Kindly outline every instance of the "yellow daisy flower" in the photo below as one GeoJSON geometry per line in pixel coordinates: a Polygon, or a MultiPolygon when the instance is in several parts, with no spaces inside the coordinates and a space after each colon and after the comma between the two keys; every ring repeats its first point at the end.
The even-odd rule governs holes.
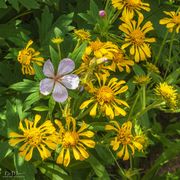
{"type": "Polygon", "coordinates": [[[63,38],[59,37],[55,37],[51,39],[52,43],[56,44],[60,44],[65,40],[63,38]]]}
{"type": "Polygon", "coordinates": [[[138,76],[134,76],[134,81],[133,82],[137,84],[142,85],[148,84],[151,80],[151,78],[149,76],[145,75],[136,75],[138,76]]]}
{"type": "Polygon", "coordinates": [[[64,127],[60,121],[56,120],[55,121],[59,128],[58,137],[58,142],[57,142],[60,146],[61,149],[56,161],[58,164],[62,164],[67,167],[69,165],[71,157],[71,151],[76,160],[83,160],[88,158],[89,156],[88,151],[87,153],[86,147],[93,148],[95,147],[95,142],[89,138],[92,138],[94,135],[95,134],[91,131],[87,130],[88,126],[85,122],[82,122],[81,126],[77,132],[76,127],[76,121],[73,117],[70,117],[66,118],[66,126],[64,127]]]}
{"type": "Polygon", "coordinates": [[[112,3],[113,7],[117,8],[118,10],[122,10],[122,12],[123,16],[128,15],[132,18],[134,16],[134,12],[140,13],[141,10],[150,11],[150,8],[148,3],[143,3],[142,0],[112,0],[112,3]]]}
{"type": "Polygon", "coordinates": [[[82,42],[86,40],[87,41],[91,40],[90,39],[90,35],[91,36],[89,32],[83,29],[76,30],[75,28],[74,32],[74,36],[75,36],[77,40],[83,41],[82,42]]]}
{"type": "Polygon", "coordinates": [[[130,73],[131,69],[130,71],[130,66],[133,66],[134,65],[134,61],[129,59],[124,53],[123,51],[119,49],[120,50],[116,53],[114,53],[114,59],[113,57],[111,65],[106,67],[106,68],[111,70],[114,71],[116,70],[117,67],[121,73],[122,71],[123,73],[124,69],[125,69],[127,73],[130,73]]]}
{"type": "Polygon", "coordinates": [[[89,82],[89,86],[90,90],[88,91],[94,96],[87,100],[81,104],[80,109],[82,109],[86,108],[89,104],[93,103],[93,106],[89,107],[91,108],[90,113],[91,116],[96,116],[97,112],[97,110],[103,113],[105,113],[106,116],[110,117],[110,119],[114,119],[114,116],[122,115],[125,116],[126,114],[125,110],[124,110],[118,106],[121,105],[123,105],[127,107],[129,107],[127,103],[125,101],[121,100],[117,97],[118,95],[127,91],[128,87],[127,85],[121,86],[126,83],[125,82],[124,80],[117,81],[119,80],[117,78],[113,78],[109,80],[109,82],[108,83],[107,75],[105,74],[102,75],[102,81],[100,78],[96,73],[96,76],[98,80],[99,87],[94,87],[94,85],[93,84],[89,82]]]}
{"type": "Polygon", "coordinates": [[[25,74],[33,75],[35,74],[33,66],[33,63],[35,63],[40,66],[42,66],[44,59],[43,57],[39,57],[40,53],[41,52],[35,51],[35,49],[34,48],[30,48],[30,47],[33,43],[33,42],[31,39],[27,44],[25,48],[20,51],[19,50],[18,59],[19,63],[22,64],[22,73],[25,74]]]}
{"type": "Polygon", "coordinates": [[[33,122],[27,119],[24,120],[25,124],[25,126],[24,127],[22,122],[21,120],[19,124],[19,128],[22,132],[23,133],[19,134],[15,132],[10,132],[9,136],[10,138],[9,143],[11,146],[15,146],[20,143],[23,143],[19,149],[19,154],[24,157],[26,161],[29,161],[32,157],[33,151],[36,147],[40,154],[40,155],[43,160],[51,156],[51,153],[49,149],[55,150],[57,145],[56,146],[56,141],[57,137],[54,135],[55,131],[55,129],[53,125],[50,120],[46,120],[42,125],[38,126],[37,125],[41,118],[41,116],[37,114],[33,122]]]}
{"type": "Polygon", "coordinates": [[[178,32],[179,34],[180,26],[180,10],[179,12],[169,11],[171,12],[164,11],[165,14],[171,17],[169,18],[166,17],[160,20],[159,23],[163,25],[166,25],[166,28],[170,31],[168,32],[172,32],[175,28],[177,34],[178,32]]]}
{"type": "Polygon", "coordinates": [[[167,84],[167,82],[163,82],[165,83],[160,83],[156,86],[155,91],[156,95],[162,98],[167,104],[169,106],[172,108],[175,108],[177,104],[177,95],[178,97],[177,90],[172,86],[167,84]]]}
{"type": "Polygon", "coordinates": [[[121,128],[119,124],[117,121],[110,121],[111,124],[105,126],[105,130],[110,131],[115,131],[116,135],[111,142],[111,145],[114,151],[118,151],[117,154],[117,155],[119,158],[123,157],[123,160],[128,160],[130,156],[129,154],[135,155],[134,154],[135,150],[138,149],[139,151],[143,149],[143,145],[140,142],[143,140],[140,141],[137,137],[132,134],[132,123],[129,121],[126,122],[122,124],[121,128]]]}
{"type": "Polygon", "coordinates": [[[92,57],[93,59],[94,57],[98,59],[101,58],[113,59],[115,51],[116,52],[118,52],[118,47],[116,45],[109,41],[105,42],[102,42],[98,39],[95,41],[90,42],[88,47],[86,48],[85,53],[83,56],[83,59],[87,57],[88,56],[92,57]]]}
{"type": "Polygon", "coordinates": [[[138,21],[137,23],[135,20],[127,20],[124,18],[120,18],[125,22],[119,26],[119,29],[125,33],[125,42],[122,46],[121,48],[124,49],[130,46],[130,54],[135,57],[135,62],[139,62],[141,59],[142,61],[144,60],[151,57],[151,51],[148,43],[150,43],[155,42],[155,38],[147,38],[145,37],[146,33],[154,29],[153,28],[151,21],[146,22],[142,28],[140,26],[144,18],[141,14],[140,16],[139,14],[138,21]]]}

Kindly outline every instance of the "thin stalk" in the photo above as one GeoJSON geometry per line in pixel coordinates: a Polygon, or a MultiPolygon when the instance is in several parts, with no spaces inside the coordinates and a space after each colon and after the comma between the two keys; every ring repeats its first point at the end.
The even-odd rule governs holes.
{"type": "Polygon", "coordinates": [[[146,105],[146,85],[143,85],[142,88],[142,110],[145,109],[146,105]]]}
{"type": "Polygon", "coordinates": [[[161,45],[158,53],[155,59],[154,65],[155,64],[156,65],[159,59],[163,49],[164,45],[165,45],[168,34],[169,33],[168,30],[167,30],[164,37],[163,41],[161,45]]]}
{"type": "Polygon", "coordinates": [[[172,34],[170,44],[169,55],[167,68],[165,73],[164,78],[165,79],[169,70],[170,65],[172,60],[171,58],[172,52],[172,48],[175,34],[175,29],[172,34]]]}
{"type": "Polygon", "coordinates": [[[128,117],[128,119],[129,121],[132,114],[136,104],[137,104],[137,100],[139,99],[140,92],[139,94],[140,91],[138,91],[135,99],[130,111],[128,117]]]}
{"type": "Polygon", "coordinates": [[[61,51],[60,44],[57,44],[58,53],[59,57],[60,60],[61,58],[61,51]]]}
{"type": "Polygon", "coordinates": [[[130,167],[131,171],[133,168],[133,164],[132,155],[130,155],[130,167]]]}

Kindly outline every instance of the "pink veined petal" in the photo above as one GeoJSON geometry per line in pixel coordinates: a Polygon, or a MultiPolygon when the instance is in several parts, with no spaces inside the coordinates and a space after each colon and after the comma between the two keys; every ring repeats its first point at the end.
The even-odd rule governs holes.
{"type": "Polygon", "coordinates": [[[53,78],[55,73],[54,70],[53,64],[52,64],[50,60],[47,60],[44,65],[43,67],[43,71],[44,75],[47,75],[45,76],[53,78]]]}
{"type": "Polygon", "coordinates": [[[74,61],[68,58],[65,58],[61,60],[59,64],[58,69],[57,75],[61,75],[59,76],[65,75],[73,71],[75,67],[75,65],[74,61]]]}
{"type": "Polygon", "coordinates": [[[46,78],[40,81],[40,90],[41,94],[45,95],[49,95],[52,91],[54,84],[54,80],[49,78],[46,78]]]}
{"type": "Polygon", "coordinates": [[[66,88],[71,89],[76,89],[78,87],[79,83],[79,77],[77,75],[73,74],[68,74],[70,75],[66,75],[61,78],[61,82],[66,88]]]}
{"type": "Polygon", "coordinates": [[[68,93],[66,88],[58,82],[56,82],[55,85],[52,95],[55,101],[58,102],[64,102],[68,97],[68,93]]]}

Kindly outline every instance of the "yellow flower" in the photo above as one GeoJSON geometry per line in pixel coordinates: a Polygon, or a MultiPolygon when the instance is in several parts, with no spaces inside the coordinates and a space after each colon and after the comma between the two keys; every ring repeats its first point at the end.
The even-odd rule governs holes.
{"type": "Polygon", "coordinates": [[[178,97],[177,91],[173,86],[169,85],[165,82],[164,83],[160,83],[156,86],[155,91],[156,95],[161,97],[167,104],[169,106],[172,108],[175,108],[177,104],[177,95],[178,97]]]}
{"type": "Polygon", "coordinates": [[[121,105],[123,105],[127,107],[129,107],[127,103],[125,101],[121,100],[117,97],[118,95],[127,91],[128,87],[127,85],[121,86],[126,83],[125,82],[124,80],[117,81],[119,80],[116,78],[111,78],[107,84],[107,75],[105,74],[102,75],[102,81],[100,78],[96,73],[96,76],[98,80],[99,87],[97,88],[91,83],[89,81],[89,86],[90,90],[89,92],[94,96],[87,100],[81,104],[80,109],[82,109],[86,108],[89,104],[93,103],[93,106],[89,107],[91,108],[90,113],[91,116],[96,116],[97,112],[97,110],[103,113],[111,119],[115,118],[113,117],[121,114],[121,115],[125,116],[126,114],[125,110],[124,110],[118,106],[121,105]]]}
{"type": "Polygon", "coordinates": [[[146,22],[144,26],[141,28],[140,26],[144,18],[141,14],[140,16],[139,14],[138,21],[137,23],[135,20],[127,20],[124,18],[120,18],[125,22],[119,26],[119,29],[125,33],[125,42],[122,46],[122,49],[124,49],[130,46],[130,54],[134,56],[135,60],[135,62],[139,62],[141,59],[142,61],[144,60],[151,57],[151,53],[150,48],[148,43],[150,43],[155,42],[155,38],[147,38],[145,37],[146,33],[152,30],[153,30],[152,24],[150,21],[146,22]]]}
{"type": "Polygon", "coordinates": [[[179,33],[180,27],[180,12],[169,11],[171,12],[164,11],[165,14],[171,17],[169,18],[167,18],[167,17],[160,20],[159,23],[163,25],[164,23],[166,26],[166,28],[170,31],[168,32],[172,32],[174,28],[176,31],[176,33],[179,33]]]}
{"type": "Polygon", "coordinates": [[[153,72],[159,74],[160,74],[160,72],[157,66],[151,63],[147,62],[146,63],[145,67],[146,65],[146,67],[149,72],[153,72]]]}
{"type": "Polygon", "coordinates": [[[24,143],[23,144],[19,149],[19,154],[24,157],[26,161],[29,161],[32,157],[33,151],[36,147],[40,154],[40,155],[43,160],[51,156],[51,153],[49,149],[53,149],[52,150],[56,149],[56,141],[57,137],[54,135],[55,131],[55,129],[53,125],[50,120],[46,120],[43,124],[38,127],[37,128],[37,124],[41,118],[41,116],[39,115],[35,115],[35,117],[34,122],[30,121],[27,119],[24,120],[25,124],[25,126],[24,127],[22,122],[21,120],[19,124],[19,128],[22,132],[23,133],[19,134],[15,132],[11,132],[9,135],[10,138],[9,143],[12,146],[14,146],[20,143],[24,143]]]}
{"type": "Polygon", "coordinates": [[[77,132],[76,127],[76,122],[74,118],[73,117],[70,117],[66,118],[66,126],[64,127],[60,121],[56,120],[55,121],[59,128],[58,136],[59,141],[57,143],[60,145],[61,149],[56,161],[58,164],[62,164],[67,167],[69,165],[71,157],[71,153],[72,153],[76,160],[83,160],[88,158],[90,156],[89,155],[86,149],[87,147],[92,148],[96,147],[95,146],[95,142],[89,138],[92,138],[94,135],[95,134],[91,131],[87,130],[88,126],[85,122],[82,122],[81,126],[77,132]]]}
{"type": "Polygon", "coordinates": [[[41,52],[35,51],[35,49],[34,48],[30,48],[30,47],[33,43],[32,39],[31,41],[30,39],[25,48],[20,51],[19,50],[18,59],[19,63],[22,64],[22,73],[25,74],[33,75],[35,74],[33,66],[33,63],[35,63],[40,66],[42,66],[44,59],[45,58],[39,57],[40,53],[41,52]]]}
{"type": "Polygon", "coordinates": [[[54,37],[56,38],[52,38],[51,41],[55,44],[60,44],[65,40],[63,38],[59,37],[54,37]]]}
{"type": "Polygon", "coordinates": [[[134,81],[133,82],[137,84],[142,85],[148,84],[151,80],[151,78],[149,76],[145,75],[136,75],[138,76],[134,76],[134,81]]]}
{"type": "Polygon", "coordinates": [[[90,40],[90,36],[91,36],[89,32],[83,29],[76,30],[75,28],[74,32],[74,36],[77,37],[75,38],[81,41],[85,41],[85,40],[89,41],[90,40]]]}
{"type": "Polygon", "coordinates": [[[114,151],[118,151],[117,154],[117,155],[119,158],[123,157],[123,160],[128,160],[130,155],[129,156],[130,152],[133,156],[135,151],[137,148],[139,151],[143,149],[143,144],[142,146],[141,141],[137,141],[137,137],[133,135],[131,131],[132,129],[132,123],[129,121],[126,122],[122,124],[121,128],[119,124],[119,123],[115,121],[110,121],[111,124],[105,126],[105,130],[110,131],[115,131],[116,135],[111,142],[111,145],[114,151]]]}
{"type": "Polygon", "coordinates": [[[107,66],[107,70],[108,69],[115,71],[117,67],[121,73],[122,72],[124,71],[124,67],[126,71],[128,73],[130,73],[130,71],[131,71],[129,66],[133,66],[134,65],[134,61],[129,59],[127,56],[126,57],[122,50],[118,49],[120,50],[116,53],[114,53],[114,59],[113,57],[112,62],[110,66],[107,66]]]}
{"type": "Polygon", "coordinates": [[[118,10],[122,10],[122,12],[123,16],[128,15],[129,17],[133,17],[134,16],[134,12],[140,13],[141,10],[150,11],[149,4],[147,3],[143,3],[142,0],[112,0],[112,3],[113,7],[117,8],[118,10]]]}
{"type": "Polygon", "coordinates": [[[118,52],[118,47],[116,45],[109,41],[105,42],[102,42],[98,39],[95,41],[90,42],[88,47],[86,48],[85,53],[83,56],[83,59],[87,57],[87,56],[91,56],[93,59],[94,57],[98,59],[101,58],[113,59],[115,51],[116,52],[118,52]]]}

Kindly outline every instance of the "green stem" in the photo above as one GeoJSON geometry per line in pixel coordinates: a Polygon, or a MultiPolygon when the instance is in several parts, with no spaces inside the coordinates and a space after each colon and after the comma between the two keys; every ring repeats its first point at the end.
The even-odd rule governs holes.
{"type": "Polygon", "coordinates": [[[130,168],[132,171],[133,167],[133,162],[132,155],[130,155],[130,168]]]}
{"type": "Polygon", "coordinates": [[[164,78],[165,79],[169,70],[169,69],[172,59],[171,60],[172,50],[173,42],[175,34],[175,29],[172,34],[170,44],[169,55],[167,68],[165,73],[164,78]]]}
{"type": "Polygon", "coordinates": [[[143,85],[142,88],[142,110],[145,109],[146,105],[146,85],[143,85]]]}
{"type": "Polygon", "coordinates": [[[59,57],[60,60],[61,58],[61,51],[60,44],[57,44],[58,53],[59,57]]]}
{"type": "Polygon", "coordinates": [[[157,56],[156,56],[154,64],[156,65],[159,59],[163,49],[164,45],[165,45],[168,34],[169,33],[168,30],[167,30],[164,37],[163,41],[161,45],[157,56]]]}
{"type": "Polygon", "coordinates": [[[128,119],[129,121],[132,114],[138,99],[139,99],[140,92],[139,94],[140,90],[138,90],[136,97],[130,111],[128,117],[128,119]]]}

